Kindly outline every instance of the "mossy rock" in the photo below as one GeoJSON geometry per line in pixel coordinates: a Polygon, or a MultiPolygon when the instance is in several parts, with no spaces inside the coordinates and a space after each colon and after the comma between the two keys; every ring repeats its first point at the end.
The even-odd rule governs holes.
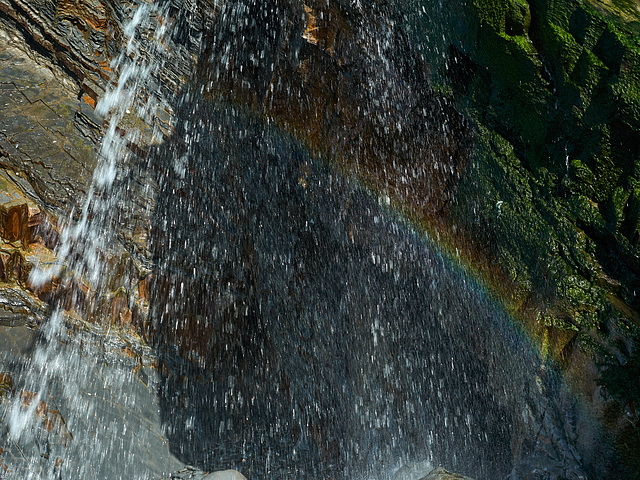
{"type": "Polygon", "coordinates": [[[531,21],[531,14],[529,4],[524,0],[474,0],[473,4],[477,10],[478,17],[489,25],[495,30],[502,33],[506,33],[510,35],[522,35],[527,32],[531,21]]]}
{"type": "Polygon", "coordinates": [[[510,9],[510,0],[473,0],[473,4],[477,10],[477,15],[480,20],[490,26],[494,30],[500,32],[504,32],[506,27],[506,19],[510,9]]]}
{"type": "MultiPolygon", "coordinates": [[[[498,263],[514,285],[513,305],[532,305],[534,321],[542,328],[552,328],[574,336],[582,351],[597,359],[606,342],[605,325],[640,321],[640,179],[640,15],[627,0],[594,0],[580,3],[573,0],[469,0],[456,3],[450,15],[430,2],[420,2],[444,39],[429,59],[438,82],[450,85],[451,95],[476,126],[477,138],[472,162],[462,176],[448,211],[449,221],[483,244],[481,250],[498,263]]],[[[623,376],[617,375],[612,383],[620,382],[623,376]]]]}
{"type": "Polygon", "coordinates": [[[518,35],[518,36],[526,34],[531,24],[531,14],[529,4],[523,0],[515,1],[510,2],[505,20],[505,32],[509,35],[518,35]]]}
{"type": "Polygon", "coordinates": [[[607,23],[601,18],[593,14],[592,10],[579,6],[570,15],[568,23],[568,30],[579,43],[588,50],[592,50],[605,29],[607,28],[607,23]]]}
{"type": "Polygon", "coordinates": [[[510,136],[526,139],[527,144],[540,144],[546,138],[548,123],[545,119],[548,115],[549,94],[542,79],[538,73],[540,66],[534,54],[536,50],[526,37],[513,37],[484,28],[480,30],[479,44],[486,53],[479,58],[480,65],[491,72],[491,94],[487,111],[495,123],[510,136]]]}
{"type": "Polygon", "coordinates": [[[579,159],[572,159],[569,163],[570,167],[569,171],[569,175],[565,178],[564,183],[567,188],[580,195],[587,198],[593,198],[596,192],[595,191],[596,178],[592,170],[583,162],[579,159]]]}
{"type": "Polygon", "coordinates": [[[565,82],[568,80],[569,76],[575,67],[582,52],[583,48],[569,32],[558,26],[553,24],[549,24],[540,28],[540,37],[542,50],[548,58],[548,62],[553,66],[556,79],[565,82]]]}
{"type": "Polygon", "coordinates": [[[597,93],[602,81],[607,79],[609,75],[609,70],[599,58],[592,52],[587,49],[583,49],[574,66],[569,75],[568,80],[574,83],[579,89],[582,103],[581,108],[586,108],[590,105],[592,96],[597,93]]]}
{"type": "Polygon", "coordinates": [[[621,78],[616,76],[612,78],[608,86],[609,87],[611,96],[619,101],[618,115],[624,122],[635,124],[640,115],[640,91],[637,83],[637,79],[626,77],[621,78]]]}
{"type": "MultiPolygon", "coordinates": [[[[559,275],[555,287],[568,284],[561,275],[585,274],[584,269],[590,270],[589,279],[595,276],[587,261],[558,260],[551,246],[541,244],[539,237],[552,244],[568,241],[572,230],[586,228],[595,243],[614,241],[620,246],[608,251],[630,252],[634,247],[631,241],[636,233],[640,208],[639,197],[632,195],[628,180],[640,165],[639,151],[630,140],[639,136],[640,116],[638,89],[640,74],[637,40],[618,28],[589,5],[566,0],[532,0],[528,2],[500,0],[473,0],[452,23],[455,31],[466,30],[462,35],[453,34],[451,52],[463,67],[452,69],[452,76],[464,70],[465,80],[454,85],[454,94],[475,116],[479,125],[476,167],[467,171],[468,183],[460,185],[458,205],[475,203],[495,240],[495,249],[517,280],[529,287],[540,283],[548,291],[548,281],[536,282],[534,270],[542,267],[535,257],[552,259],[542,262],[546,276],[559,275]],[[465,191],[473,191],[476,199],[467,201],[460,199],[465,191]],[[499,135],[487,134],[488,129],[499,135]]],[[[592,255],[573,251],[573,257],[594,259],[592,255]]],[[[464,215],[454,208],[454,215],[464,215]]]]}

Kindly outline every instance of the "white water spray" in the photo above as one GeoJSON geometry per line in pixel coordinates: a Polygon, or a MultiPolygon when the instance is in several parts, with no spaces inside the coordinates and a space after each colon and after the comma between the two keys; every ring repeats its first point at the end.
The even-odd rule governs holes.
{"type": "MultiPolygon", "coordinates": [[[[152,92],[151,81],[162,67],[165,26],[160,20],[165,16],[157,5],[141,2],[123,30],[127,46],[112,63],[110,68],[116,73],[105,94],[96,107],[96,114],[110,118],[99,150],[98,163],[81,212],[72,211],[62,225],[56,263],[51,266],[34,266],[29,279],[36,288],[56,279],[72,296],[75,284],[95,293],[95,299],[105,293],[109,267],[108,261],[110,247],[116,240],[113,229],[119,204],[127,193],[123,185],[132,154],[130,146],[139,144],[143,134],[138,128],[122,125],[126,117],[133,117],[149,125],[160,101],[152,92]]],[[[95,374],[100,352],[93,352],[83,340],[70,338],[65,327],[64,305],[69,299],[60,301],[40,330],[40,340],[23,375],[26,381],[21,393],[14,397],[8,411],[9,439],[14,442],[38,441],[33,434],[49,410],[53,412],[53,398],[47,392],[54,388],[63,391],[71,406],[63,426],[67,436],[72,437],[67,428],[75,424],[76,448],[69,448],[68,456],[77,455],[79,450],[87,457],[86,464],[79,467],[76,478],[94,477],[98,469],[89,462],[104,461],[110,456],[105,451],[119,446],[99,444],[97,432],[85,432],[81,430],[87,419],[95,414],[91,401],[91,389],[112,392],[123,389],[123,379],[117,375],[95,374]],[[103,385],[94,386],[96,376],[101,377],[103,385]],[[72,343],[68,348],[61,348],[61,343],[72,343]]],[[[43,470],[31,462],[28,472],[13,471],[15,478],[42,478],[43,470]]],[[[107,430],[120,427],[104,425],[107,430]]],[[[56,470],[64,460],[55,462],[56,470]]],[[[55,473],[51,471],[44,475],[51,477],[55,473]]]]}

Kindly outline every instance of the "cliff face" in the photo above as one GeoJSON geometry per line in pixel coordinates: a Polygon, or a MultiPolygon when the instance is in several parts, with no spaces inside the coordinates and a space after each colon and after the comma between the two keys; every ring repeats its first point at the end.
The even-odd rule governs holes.
{"type": "Polygon", "coordinates": [[[432,30],[433,18],[442,19],[445,40],[427,53],[435,74],[434,79],[474,121],[476,136],[473,159],[458,185],[447,225],[463,229],[479,261],[497,262],[512,285],[511,307],[536,335],[543,350],[574,375],[576,386],[597,404],[598,393],[594,381],[605,386],[604,396],[615,400],[599,411],[615,425],[613,418],[628,417],[614,427],[621,453],[634,475],[639,469],[632,453],[638,444],[637,414],[638,394],[638,347],[639,213],[640,56],[638,2],[486,1],[456,2],[451,11],[440,11],[428,1],[423,3],[428,12],[426,23],[413,22],[412,34],[440,35],[432,30]],[[599,365],[599,373],[585,374],[585,358],[599,365]]]}
{"type": "Polygon", "coordinates": [[[640,59],[637,4],[633,2],[494,1],[450,1],[445,7],[436,2],[412,2],[407,6],[378,2],[366,10],[335,1],[330,8],[318,1],[297,10],[284,1],[265,5],[265,32],[254,26],[230,36],[228,22],[240,24],[244,14],[233,2],[210,28],[208,61],[200,63],[199,83],[210,100],[230,99],[225,92],[233,91],[233,99],[288,130],[316,152],[328,153],[332,160],[354,173],[424,227],[449,250],[477,269],[533,336],[546,357],[556,361],[594,406],[599,418],[609,418],[623,457],[630,459],[637,438],[637,382],[619,386],[638,374],[639,285],[638,224],[640,208],[638,184],[640,59]],[[259,62],[250,62],[251,53],[270,52],[259,62]],[[240,37],[253,39],[241,49],[233,48],[240,37]],[[242,52],[240,56],[218,57],[216,51],[242,52]],[[267,11],[279,11],[286,22],[268,16],[267,11]],[[605,385],[604,398],[613,400],[602,404],[598,384],[605,385]],[[382,76],[382,81],[369,77],[370,70],[382,76]]]}
{"type": "MultiPolygon", "coordinates": [[[[571,374],[600,417],[608,422],[629,475],[637,471],[633,453],[638,443],[639,312],[640,262],[637,251],[640,214],[640,22],[636,1],[458,0],[451,2],[373,2],[365,8],[346,1],[299,3],[273,0],[262,2],[171,2],[155,24],[172,24],[163,67],[155,80],[165,98],[181,90],[212,105],[236,107],[292,136],[301,145],[356,178],[438,239],[444,248],[473,267],[526,325],[545,354],[571,374]],[[596,383],[605,385],[604,403],[596,383]]],[[[12,108],[0,131],[0,155],[7,195],[2,197],[0,279],[33,294],[32,311],[44,311],[43,301],[55,299],[56,282],[41,290],[29,287],[29,263],[49,257],[56,242],[56,216],[66,214],[83,196],[95,163],[95,149],[104,119],[92,111],[114,73],[110,62],[122,48],[123,20],[131,11],[127,4],[100,1],[58,2],[0,0],[4,31],[24,34],[25,42],[3,37],[4,53],[0,52],[0,94],[12,108]],[[16,64],[21,51],[31,60],[16,64]]],[[[127,328],[133,324],[153,337],[146,314],[149,303],[185,280],[178,277],[150,282],[153,256],[162,257],[163,228],[151,229],[153,221],[141,213],[155,201],[157,177],[147,199],[136,193],[136,227],[123,227],[122,242],[113,252],[114,277],[104,298],[93,298],[87,285],[65,285],[82,300],[76,308],[83,317],[110,317],[127,328]],[[156,242],[148,251],[147,234],[156,242]]],[[[186,331],[170,333],[190,352],[206,357],[211,329],[199,305],[186,303],[192,319],[186,331]]],[[[169,140],[174,126],[173,109],[168,106],[142,129],[148,134],[130,146],[141,162],[147,158],[152,130],[169,140]]],[[[256,294],[242,279],[254,278],[252,245],[234,246],[240,271],[232,284],[246,298],[256,294]]],[[[171,154],[186,154],[180,139],[167,142],[171,154]]],[[[297,164],[301,189],[306,186],[309,167],[297,164]]],[[[232,317],[256,299],[252,297],[228,310],[232,317]]],[[[188,102],[184,102],[180,129],[188,130],[188,102]]],[[[210,286],[198,279],[192,287],[204,296],[210,286]]],[[[192,197],[184,202],[185,213],[201,202],[192,197]]],[[[133,115],[121,128],[144,123],[133,115]]],[[[247,222],[241,205],[236,223],[247,222]]],[[[195,184],[208,193],[206,177],[195,184]]],[[[355,228],[350,240],[364,242],[355,228]]]]}
{"type": "Polygon", "coordinates": [[[521,308],[535,308],[552,323],[587,327],[596,325],[613,310],[637,322],[638,236],[637,164],[638,156],[638,56],[637,21],[627,23],[628,17],[598,11],[598,3],[532,2],[474,2],[464,6],[465,14],[455,18],[455,29],[440,66],[443,83],[452,90],[461,107],[476,119],[478,133],[474,166],[459,187],[456,216],[487,232],[486,244],[500,260],[517,284],[534,295],[521,308]]]}

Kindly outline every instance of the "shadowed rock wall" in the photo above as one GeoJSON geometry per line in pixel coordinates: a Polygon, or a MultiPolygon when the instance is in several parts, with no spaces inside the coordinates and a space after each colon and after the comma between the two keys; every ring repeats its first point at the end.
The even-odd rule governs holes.
{"type": "Polygon", "coordinates": [[[573,384],[589,399],[599,417],[613,428],[626,474],[632,478],[640,472],[633,450],[638,446],[637,382],[625,380],[639,372],[638,257],[638,224],[637,189],[640,122],[638,96],[640,82],[637,2],[504,1],[457,1],[449,11],[440,10],[434,2],[421,2],[428,14],[424,16],[413,15],[409,35],[433,38],[435,43],[423,50],[432,65],[433,79],[475,123],[476,138],[473,159],[458,186],[448,222],[470,240],[478,257],[498,264],[511,283],[510,292],[513,312],[528,324],[544,352],[573,374],[573,384]],[[606,385],[603,398],[598,384],[606,385]]]}
{"type": "MultiPolygon", "coordinates": [[[[374,2],[364,7],[345,2],[220,2],[170,2],[165,20],[176,27],[167,42],[168,59],[157,80],[158,90],[169,96],[189,82],[191,94],[214,104],[233,105],[293,135],[300,143],[366,184],[480,269],[535,335],[541,350],[579,378],[578,385],[598,414],[609,421],[623,458],[632,457],[637,440],[637,344],[638,222],[637,162],[638,152],[638,32],[634,2],[468,1],[449,2],[444,12],[438,2],[374,2]],[[595,380],[602,376],[597,361],[608,366],[601,380],[614,400],[601,396],[595,380]]],[[[102,120],[91,111],[113,73],[109,63],[121,45],[122,23],[130,7],[114,3],[46,3],[0,0],[1,18],[7,29],[25,35],[27,50],[50,58],[35,64],[50,66],[70,94],[56,100],[38,72],[24,84],[24,67],[17,75],[12,59],[2,55],[2,94],[19,120],[2,120],[2,167],[11,174],[8,185],[33,202],[6,197],[1,217],[3,237],[11,243],[22,237],[24,245],[2,245],[3,278],[29,291],[27,254],[36,223],[55,226],[55,218],[80,199],[93,166],[90,150],[99,137],[102,120]]],[[[149,331],[146,315],[153,256],[162,264],[161,230],[150,252],[146,243],[152,219],[142,218],[120,235],[129,253],[114,256],[113,294],[105,306],[79,308],[81,315],[97,311],[149,331]]],[[[206,298],[208,281],[221,286],[209,299],[228,316],[252,308],[250,289],[255,279],[251,263],[253,246],[240,242],[229,248],[229,264],[239,259],[236,284],[217,277],[194,279],[191,287],[206,298]]],[[[184,331],[189,354],[208,355],[212,327],[199,328],[199,301],[185,302],[187,317],[196,319],[194,332],[184,331]]],[[[142,212],[154,203],[156,188],[137,190],[135,208],[142,212]]],[[[171,110],[157,115],[164,137],[172,136],[171,110]]],[[[55,246],[55,228],[46,227],[40,237],[44,246],[55,246]]],[[[142,167],[149,147],[143,140],[133,148],[142,167]]],[[[178,275],[159,291],[167,293],[181,284],[178,275]]],[[[73,297],[83,298],[85,286],[77,286],[73,297]]],[[[627,465],[625,472],[633,477],[638,465],[627,465]]],[[[206,179],[198,179],[197,186],[207,193],[206,179]]],[[[50,289],[36,294],[51,301],[50,289]]]]}

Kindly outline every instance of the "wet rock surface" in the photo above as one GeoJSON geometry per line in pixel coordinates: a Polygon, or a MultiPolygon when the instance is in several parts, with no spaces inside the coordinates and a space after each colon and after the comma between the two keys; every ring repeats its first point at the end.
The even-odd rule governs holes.
{"type": "Polygon", "coordinates": [[[477,135],[474,159],[459,184],[449,218],[508,273],[514,312],[523,319],[543,349],[561,365],[573,385],[595,408],[593,413],[615,430],[623,423],[614,442],[618,451],[602,464],[603,453],[594,453],[589,459],[602,477],[616,470],[632,479],[640,474],[636,453],[640,432],[636,418],[630,417],[631,423],[612,413],[640,400],[629,374],[637,375],[640,339],[637,302],[638,258],[637,172],[640,119],[638,107],[639,63],[637,2],[508,1],[494,2],[470,1],[452,15],[433,2],[423,2],[428,13],[425,18],[414,17],[416,34],[440,27],[444,41],[426,53],[434,68],[434,80],[451,89],[457,105],[475,120],[477,135]]]}
{"type": "Polygon", "coordinates": [[[397,217],[387,210],[385,197],[376,200],[313,158],[276,128],[266,128],[249,115],[237,113],[233,106],[186,103],[178,110],[175,139],[153,153],[152,160],[163,171],[150,241],[158,267],[150,303],[150,338],[160,360],[176,367],[163,370],[162,393],[168,436],[177,455],[188,463],[212,470],[235,464],[250,478],[279,473],[304,477],[332,476],[352,478],[400,458],[413,460],[426,457],[480,478],[501,478],[525,460],[537,465],[557,464],[562,473],[577,478],[584,473],[567,435],[575,433],[564,414],[573,407],[554,403],[562,397],[562,386],[540,368],[537,380],[532,374],[538,361],[507,325],[499,309],[494,311],[473,283],[467,283],[397,217]],[[179,140],[187,132],[200,140],[186,145],[179,140]],[[189,120],[195,116],[209,120],[193,126],[189,120]],[[185,158],[181,168],[173,168],[175,160],[185,158]],[[169,307],[164,300],[169,295],[176,299],[169,307]],[[167,252],[167,244],[180,246],[167,252]]]}
{"type": "MultiPolygon", "coordinates": [[[[208,469],[236,467],[252,478],[282,473],[309,477],[321,471],[340,472],[391,457],[413,459],[427,453],[418,446],[429,443],[434,460],[478,478],[585,478],[585,466],[599,465],[598,476],[617,469],[602,431],[589,421],[590,409],[579,404],[538,358],[526,380],[508,379],[500,359],[503,344],[480,345],[474,335],[508,335],[491,323],[501,316],[489,308],[471,314],[464,302],[481,300],[427,248],[384,207],[404,200],[424,214],[477,211],[489,223],[469,227],[495,242],[508,271],[528,288],[546,287],[521,308],[554,313],[565,293],[581,319],[594,320],[606,289],[614,291],[613,307],[634,320],[634,258],[637,203],[621,183],[593,206],[586,191],[571,208],[578,221],[558,235],[545,227],[550,215],[535,199],[546,194],[552,166],[534,164],[535,180],[521,164],[523,148],[507,124],[514,107],[494,101],[515,85],[508,80],[485,83],[495,57],[473,56],[463,43],[447,47],[450,71],[467,75],[462,89],[476,108],[490,107],[479,127],[482,139],[469,164],[469,126],[454,109],[454,101],[432,91],[424,58],[407,49],[411,32],[391,29],[400,18],[381,7],[365,14],[344,2],[293,5],[289,2],[170,3],[167,18],[178,25],[168,42],[166,64],[156,81],[160,96],[170,97],[190,76],[193,99],[207,93],[206,122],[195,127],[204,139],[192,152],[180,144],[192,114],[188,101],[176,121],[173,110],[180,102],[165,103],[148,126],[133,114],[120,127],[144,129],[141,141],[132,144],[131,173],[145,168],[152,143],[165,140],[168,153],[150,159],[158,170],[123,180],[132,201],[113,217],[123,225],[109,260],[115,274],[102,299],[91,299],[86,284],[66,285],[67,293],[54,296],[55,282],[41,290],[29,286],[29,268],[37,263],[55,263],[56,220],[82,203],[93,171],[103,120],[92,110],[105,88],[129,6],[88,1],[57,5],[0,0],[0,106],[9,114],[0,116],[0,323],[7,346],[0,386],[3,397],[2,463],[19,479],[33,458],[41,475],[119,477],[118,465],[145,457],[126,474],[176,472],[185,461],[208,469]],[[81,342],[71,334],[59,348],[87,374],[72,395],[56,379],[38,401],[24,376],[33,346],[42,344],[42,330],[35,332],[57,302],[77,319],[109,319],[125,330],[135,325],[152,342],[151,361],[121,354],[144,346],[102,331],[81,342]],[[299,144],[339,157],[382,196],[378,206],[362,189],[315,162],[299,144]],[[10,397],[37,412],[24,438],[16,442],[6,436],[10,397]],[[83,470],[81,446],[109,441],[111,434],[124,436],[122,452],[108,451],[96,471],[83,470]],[[247,45],[228,66],[212,47],[239,44],[243,34],[247,45]],[[454,410],[440,395],[451,390],[465,392],[469,412],[454,410]],[[384,441],[398,433],[403,418],[412,426],[404,435],[406,444],[385,452],[384,441]],[[267,24],[242,28],[238,36],[230,35],[235,19],[263,15],[267,24]],[[370,21],[393,48],[376,50],[377,38],[357,28],[370,21]],[[539,232],[559,245],[578,245],[540,255],[539,232]],[[470,189],[488,196],[471,206],[454,201],[470,189]],[[79,406],[93,405],[101,414],[74,424],[79,406]],[[298,139],[293,142],[260,126],[266,119],[298,139]],[[181,304],[161,314],[167,299],[182,286],[181,304]],[[448,282],[459,292],[443,299],[433,286],[448,282]],[[470,389],[463,375],[474,371],[486,382],[470,389]],[[152,434],[134,437],[124,432],[146,424],[152,434]],[[442,343],[449,349],[453,374],[448,371],[448,354],[431,357],[442,343]],[[477,170],[483,151],[497,169],[477,170]],[[213,128],[223,127],[230,140],[211,139],[213,128]],[[91,389],[110,377],[116,390],[91,389]],[[431,133],[441,127],[461,134],[454,138],[431,133]],[[424,417],[424,403],[439,405],[432,417],[424,417]],[[368,74],[385,63],[383,81],[368,74]],[[445,302],[444,313],[419,309],[445,302]],[[461,446],[467,428],[481,432],[461,446]],[[443,155],[442,170],[433,166],[438,158],[426,145],[443,155]],[[393,127],[389,134],[380,121],[387,113],[393,127]],[[428,371],[437,385],[421,385],[428,371]],[[357,293],[350,285],[366,285],[367,294],[357,293]],[[222,81],[212,88],[213,73],[221,73],[222,81]],[[403,351],[416,363],[401,365],[403,351]],[[82,301],[60,304],[62,295],[82,301]],[[194,69],[197,54],[208,60],[194,69]],[[577,264],[582,277],[568,276],[577,264]],[[599,248],[611,239],[616,248],[599,248]]],[[[621,49],[615,32],[579,12],[571,17],[568,29],[584,46],[573,76],[582,97],[593,94],[589,72],[619,71],[621,82],[609,85],[626,101],[622,117],[611,123],[613,161],[635,152],[620,135],[633,130],[634,98],[627,87],[635,72],[633,53],[607,57],[621,49]],[[587,52],[595,30],[601,33],[596,60],[587,52]]],[[[494,24],[489,5],[479,15],[502,36],[477,37],[505,42],[510,56],[529,66],[527,33],[539,28],[543,2],[510,2],[505,19],[494,24]]],[[[561,352],[565,366],[590,373],[585,383],[589,403],[602,411],[606,403],[594,381],[598,374],[567,324],[543,322],[541,343],[561,352]]],[[[612,320],[604,343],[596,330],[588,335],[613,356],[613,367],[634,366],[628,331],[612,320]]],[[[573,153],[561,188],[583,188],[592,171],[608,172],[607,164],[573,153]]],[[[550,55],[556,42],[573,45],[561,31],[544,31],[535,46],[550,55]]],[[[638,422],[624,391],[616,418],[638,422]]],[[[525,125],[520,118],[511,125],[537,138],[539,123],[525,125]]]]}
{"type": "Polygon", "coordinates": [[[157,395],[158,377],[153,360],[135,338],[122,333],[100,331],[69,322],[64,336],[46,345],[49,366],[59,361],[59,368],[50,368],[50,381],[46,384],[39,384],[37,366],[33,364],[33,357],[48,341],[41,331],[25,326],[0,326],[0,369],[4,383],[0,408],[0,464],[2,479],[20,479],[35,475],[39,478],[158,478],[180,468],[184,465],[169,453],[169,448],[163,433],[157,395]],[[9,427],[16,428],[11,422],[25,422],[17,437],[11,435],[9,427]],[[31,408],[31,418],[20,418],[15,411],[16,407],[23,414],[31,408]],[[69,378],[68,369],[74,369],[74,375],[69,378]]]}
{"type": "Polygon", "coordinates": [[[194,480],[246,480],[246,478],[239,472],[235,470],[228,470],[213,472],[205,472],[192,467],[188,467],[180,471],[172,474],[168,477],[172,479],[187,480],[193,479],[194,480]]]}
{"type": "Polygon", "coordinates": [[[469,478],[458,474],[452,473],[440,467],[436,469],[431,472],[425,477],[420,480],[470,480],[469,478]]]}
{"type": "Polygon", "coordinates": [[[17,27],[4,19],[0,25],[0,102],[3,112],[0,122],[0,166],[27,181],[38,203],[58,212],[67,212],[81,200],[88,187],[95,164],[95,154],[93,150],[103,121],[93,113],[93,109],[83,101],[78,99],[79,89],[59,67],[30,47],[17,27]]]}
{"type": "Polygon", "coordinates": [[[250,109],[289,132],[314,151],[326,155],[348,173],[356,173],[362,181],[384,192],[396,204],[402,204],[421,219],[437,224],[446,211],[457,183],[469,160],[470,134],[469,126],[446,98],[434,92],[429,82],[429,68],[422,55],[411,47],[397,9],[387,2],[371,2],[365,7],[345,1],[332,2],[310,1],[304,4],[279,0],[265,2],[235,1],[222,2],[220,10],[204,33],[204,57],[198,64],[193,80],[206,99],[221,99],[250,109]]]}
{"type": "MultiPolygon", "coordinates": [[[[65,267],[55,252],[59,237],[58,222],[82,206],[92,178],[103,121],[93,110],[94,104],[78,82],[78,76],[34,46],[32,37],[24,37],[25,30],[11,19],[0,15],[0,167],[0,389],[2,400],[0,419],[0,477],[5,478],[155,478],[180,469],[184,465],[170,453],[162,432],[157,394],[158,378],[154,362],[145,352],[144,345],[132,335],[88,328],[73,310],[80,310],[87,319],[87,305],[58,302],[60,297],[79,298],[78,284],[61,284],[56,277],[43,285],[34,286],[29,275],[33,268],[65,267]],[[47,338],[54,306],[67,307],[65,334],[58,338],[47,338]],[[45,358],[43,366],[34,359],[45,358]]],[[[108,293],[107,305],[97,309],[102,319],[106,312],[121,325],[131,326],[131,315],[126,298],[108,293]]],[[[120,245],[113,249],[121,255],[125,248],[120,245]]]]}

